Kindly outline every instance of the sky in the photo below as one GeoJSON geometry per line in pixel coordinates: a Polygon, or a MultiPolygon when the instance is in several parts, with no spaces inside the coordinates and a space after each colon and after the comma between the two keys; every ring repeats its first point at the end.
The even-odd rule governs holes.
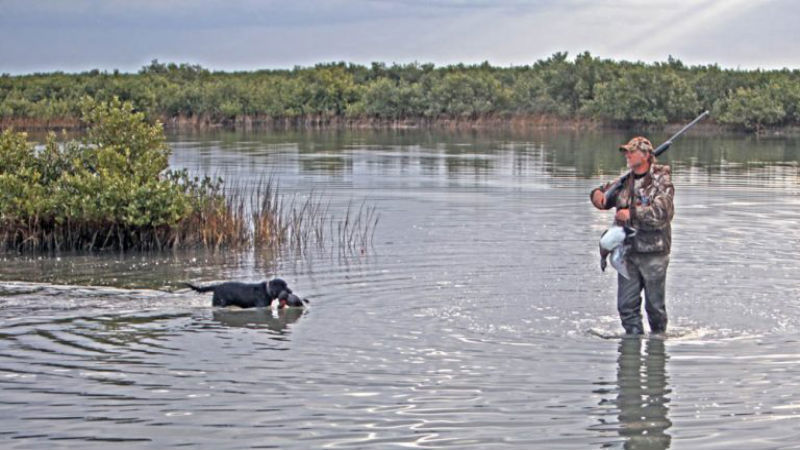
{"type": "Polygon", "coordinates": [[[135,72],[152,61],[198,64],[208,69],[229,71],[288,68],[340,61],[368,65],[372,62],[396,63],[477,64],[486,61],[495,66],[525,66],[564,50],[572,57],[585,51],[604,59],[651,62],[666,61],[670,55],[689,65],[717,64],[728,69],[800,69],[800,0],[323,0],[0,0],[0,73],[19,74],[56,71],[77,72],[92,70],[135,72]]]}

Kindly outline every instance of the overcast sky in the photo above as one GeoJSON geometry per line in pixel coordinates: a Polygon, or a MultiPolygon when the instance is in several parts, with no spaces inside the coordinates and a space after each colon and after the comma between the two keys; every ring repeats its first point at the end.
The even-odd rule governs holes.
{"type": "Polygon", "coordinates": [[[665,61],[670,54],[690,65],[715,63],[724,67],[748,69],[800,68],[800,0],[348,0],[0,0],[0,73],[15,74],[56,71],[76,72],[94,69],[134,72],[152,61],[199,64],[213,70],[245,70],[307,66],[321,62],[342,61],[365,64],[375,61],[390,63],[431,62],[438,65],[487,62],[501,66],[530,64],[559,51],[568,51],[571,57],[586,50],[601,58],[650,62],[665,61]]]}

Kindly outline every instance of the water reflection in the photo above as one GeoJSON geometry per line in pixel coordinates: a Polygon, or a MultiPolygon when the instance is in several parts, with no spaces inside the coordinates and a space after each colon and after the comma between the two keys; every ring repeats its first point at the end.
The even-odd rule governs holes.
{"type": "Polygon", "coordinates": [[[191,251],[159,254],[22,256],[4,255],[0,263],[0,282],[0,431],[19,448],[106,448],[115,442],[147,436],[152,442],[139,448],[191,447],[227,449],[269,445],[287,450],[324,447],[527,448],[775,448],[796,446],[799,399],[788,387],[798,386],[796,332],[800,327],[797,244],[800,240],[799,142],[686,135],[663,158],[673,166],[680,199],[674,280],[696,279],[671,293],[677,324],[708,345],[690,345],[671,339],[669,357],[660,340],[608,340],[580,337],[588,326],[619,328],[608,302],[614,287],[596,268],[596,241],[609,220],[586,202],[589,187],[618,175],[624,166],[615,147],[635,133],[558,133],[523,136],[468,134],[449,136],[419,132],[270,134],[175,141],[171,166],[198,174],[223,175],[237,187],[255,186],[273,172],[288,196],[323,192],[336,216],[365,198],[378,207],[381,219],[372,249],[365,255],[348,255],[325,249],[304,254],[191,251]],[[314,311],[212,310],[209,296],[183,290],[182,281],[260,280],[281,276],[314,300],[314,311]],[[681,384],[681,408],[671,401],[670,384],[681,384]],[[717,337],[759,336],[755,339],[715,342],[717,337]]]}
{"type": "MultiPolygon", "coordinates": [[[[21,255],[5,254],[0,257],[0,277],[4,280],[23,281],[55,285],[102,286],[112,286],[120,288],[139,288],[173,290],[183,288],[183,282],[191,280],[202,282],[212,280],[235,279],[267,279],[277,275],[277,256],[273,251],[260,249],[236,252],[195,249],[159,252],[106,253],[66,252],[55,255],[21,255]]],[[[0,292],[10,288],[5,284],[0,287],[0,292]]],[[[109,295],[119,295],[115,291],[109,295]]],[[[44,285],[39,288],[52,288],[44,285]]]]}
{"type": "Polygon", "coordinates": [[[213,319],[228,327],[247,328],[266,328],[272,331],[283,335],[289,325],[296,322],[304,315],[305,309],[301,308],[289,308],[277,310],[273,310],[269,308],[255,308],[253,309],[243,309],[239,310],[235,309],[219,309],[213,311],[213,319]]]}
{"type": "MultiPolygon", "coordinates": [[[[464,175],[541,176],[560,178],[606,178],[618,175],[624,168],[624,162],[615,149],[634,135],[645,134],[655,143],[663,142],[672,133],[632,129],[604,131],[533,130],[529,131],[497,130],[474,132],[446,132],[427,130],[345,130],[265,132],[227,132],[170,135],[173,149],[171,165],[205,173],[223,173],[229,178],[248,177],[253,167],[270,168],[282,167],[288,172],[279,174],[285,176],[299,171],[306,176],[357,177],[378,173],[385,175],[400,171],[404,176],[434,174],[451,177],[464,175]],[[243,166],[236,162],[237,157],[247,161],[243,166]]],[[[768,180],[797,182],[800,157],[800,140],[796,137],[759,138],[751,135],[702,133],[698,131],[681,137],[680,142],[659,158],[662,163],[671,164],[676,177],[692,176],[692,181],[704,185],[718,182],[719,171],[745,181],[757,174],[768,180]],[[769,173],[769,167],[780,167],[779,173],[769,173]],[[698,175],[714,175],[714,179],[698,178],[698,175]]],[[[763,180],[754,180],[750,185],[761,186],[763,180]]]]}
{"type": "Polygon", "coordinates": [[[624,448],[634,450],[664,450],[670,447],[671,436],[665,432],[672,424],[668,417],[669,390],[666,368],[667,357],[663,339],[645,339],[645,353],[641,354],[642,338],[626,338],[621,340],[618,350],[618,362],[617,379],[618,391],[616,401],[619,422],[618,427],[618,434],[625,438],[624,448]]]}

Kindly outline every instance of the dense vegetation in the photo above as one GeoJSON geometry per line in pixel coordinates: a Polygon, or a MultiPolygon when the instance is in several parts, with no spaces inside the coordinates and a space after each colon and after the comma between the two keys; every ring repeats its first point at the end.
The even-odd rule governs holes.
{"type": "MultiPolygon", "coordinates": [[[[0,132],[0,249],[18,251],[104,250],[142,250],[187,247],[213,248],[251,246],[271,248],[287,244],[301,250],[312,241],[322,245],[326,228],[334,225],[323,204],[313,198],[300,202],[282,200],[274,184],[268,181],[248,193],[239,189],[223,190],[223,180],[191,178],[186,171],[168,171],[169,150],[161,124],[148,122],[143,112],[134,112],[132,104],[113,98],[107,102],[98,102],[87,98],[78,101],[81,123],[88,129],[82,140],[59,141],[55,134],[50,133],[44,145],[37,146],[27,140],[27,134],[8,130],[0,132]]],[[[377,219],[374,209],[363,206],[357,215],[347,215],[339,225],[339,247],[351,250],[363,249],[369,244],[377,219]]]]}
{"type": "Polygon", "coordinates": [[[220,181],[190,179],[186,172],[167,171],[169,151],[160,124],[147,124],[143,114],[133,112],[130,104],[113,99],[108,103],[85,100],[78,101],[82,121],[89,129],[83,140],[60,143],[52,132],[43,147],[28,142],[26,134],[7,130],[0,134],[0,242],[5,249],[28,250],[156,248],[172,247],[184,240],[203,240],[214,245],[219,238],[228,244],[227,233],[213,233],[212,223],[230,221],[231,215],[220,189],[220,181]]]}
{"type": "Polygon", "coordinates": [[[0,77],[0,121],[21,125],[58,126],[80,118],[80,99],[86,96],[105,102],[114,97],[129,101],[149,118],[167,122],[243,125],[256,124],[294,126],[364,122],[382,124],[398,121],[426,123],[444,120],[476,120],[548,117],[560,120],[599,120],[613,125],[660,124],[685,121],[707,108],[718,123],[747,130],[800,125],[800,70],[751,71],[724,69],[714,65],[688,67],[676,59],[652,64],[606,60],[584,53],[571,60],[562,52],[530,65],[504,68],[488,65],[435,67],[431,64],[390,65],[375,62],[369,67],[343,63],[322,64],[309,68],[230,73],[212,72],[197,65],[152,63],[136,74],[110,73],[95,71],[78,74],[56,73],[0,77]]]}

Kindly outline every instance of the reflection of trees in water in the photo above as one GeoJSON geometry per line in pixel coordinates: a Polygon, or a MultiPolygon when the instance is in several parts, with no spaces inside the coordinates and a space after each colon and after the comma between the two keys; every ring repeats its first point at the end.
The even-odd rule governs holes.
{"type": "MultiPolygon", "coordinates": [[[[624,160],[617,151],[619,145],[635,135],[647,135],[656,146],[668,138],[676,129],[633,128],[617,130],[511,129],[470,130],[409,129],[405,130],[352,130],[348,129],[259,131],[247,132],[208,133],[195,136],[173,135],[170,140],[191,139],[194,148],[213,153],[213,149],[223,149],[222,156],[237,153],[250,159],[244,172],[256,167],[274,167],[284,160],[305,172],[345,175],[361,170],[354,166],[351,152],[355,149],[373,152],[367,170],[386,171],[399,170],[403,173],[416,173],[415,169],[427,174],[452,175],[478,173],[513,176],[542,175],[573,178],[615,177],[624,169],[624,160]],[[500,159],[486,159],[487,155],[504,157],[500,159]],[[519,171],[520,166],[529,172],[519,171]]],[[[760,173],[766,168],[789,165],[790,174],[778,173],[780,177],[798,179],[796,164],[800,159],[800,139],[793,137],[760,138],[756,136],[727,133],[710,134],[699,129],[681,137],[660,160],[674,166],[676,174],[683,176],[691,170],[716,176],[721,172],[737,175],[760,173]]],[[[181,162],[181,154],[176,154],[173,159],[181,162]]]]}
{"type": "Polygon", "coordinates": [[[302,158],[299,163],[303,172],[320,172],[332,175],[337,174],[349,174],[353,172],[353,160],[346,155],[326,154],[313,156],[309,158],[302,158]]]}
{"type": "Polygon", "coordinates": [[[644,356],[641,352],[642,339],[634,338],[625,338],[620,342],[618,359],[617,382],[618,392],[616,400],[618,411],[618,433],[625,438],[624,449],[664,450],[670,447],[671,436],[665,432],[673,423],[667,418],[669,398],[665,396],[671,392],[667,383],[666,362],[667,358],[664,347],[664,341],[660,339],[646,339],[644,356]]]}
{"type": "Polygon", "coordinates": [[[213,319],[228,327],[253,328],[265,328],[283,335],[289,325],[299,320],[306,310],[302,308],[290,308],[275,310],[268,308],[256,308],[252,309],[217,309],[213,311],[213,319]]]}
{"type": "MultiPolygon", "coordinates": [[[[277,273],[276,255],[274,249],[255,249],[235,252],[200,249],[182,249],[169,252],[92,253],[64,252],[55,257],[32,257],[24,255],[4,255],[5,264],[0,265],[0,274],[3,278],[38,283],[50,283],[54,285],[70,285],[90,287],[112,286],[116,288],[173,290],[184,288],[182,282],[190,279],[201,280],[228,279],[255,276],[271,276],[277,273]]],[[[133,294],[114,291],[109,291],[109,295],[115,296],[133,294]]]]}

